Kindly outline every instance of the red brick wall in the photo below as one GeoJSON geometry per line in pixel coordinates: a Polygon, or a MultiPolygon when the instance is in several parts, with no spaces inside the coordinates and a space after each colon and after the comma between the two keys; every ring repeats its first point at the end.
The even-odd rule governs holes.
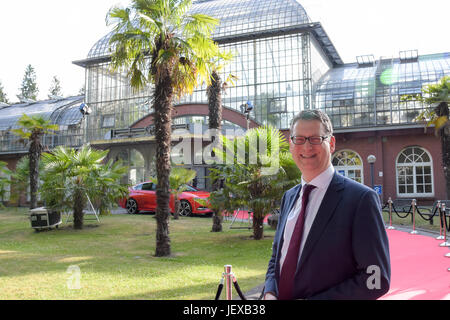
{"type": "Polygon", "coordinates": [[[372,131],[360,133],[347,133],[335,134],[336,138],[336,151],[347,149],[357,152],[362,159],[364,167],[364,184],[371,186],[371,179],[370,166],[366,159],[371,154],[376,156],[376,161],[374,165],[374,185],[383,185],[383,203],[387,201],[388,197],[398,198],[396,188],[396,167],[395,165],[398,154],[405,148],[411,146],[419,146],[425,149],[431,154],[433,166],[434,197],[421,198],[417,198],[418,203],[423,205],[432,203],[436,199],[446,199],[445,179],[443,173],[440,140],[433,134],[432,129],[426,134],[423,133],[423,129],[406,129],[408,130],[372,131]],[[379,171],[383,171],[383,177],[379,176],[379,171]]]}

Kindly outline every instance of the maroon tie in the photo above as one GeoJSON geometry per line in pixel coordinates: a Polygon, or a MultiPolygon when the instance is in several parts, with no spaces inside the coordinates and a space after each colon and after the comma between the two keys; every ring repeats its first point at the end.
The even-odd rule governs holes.
{"type": "Polygon", "coordinates": [[[301,243],[304,225],[306,208],[310,192],[315,188],[315,186],[306,184],[304,187],[301,210],[298,216],[292,235],[288,249],[281,271],[279,283],[278,287],[279,291],[278,300],[288,300],[292,299],[295,272],[296,272],[300,246],[301,243]]]}

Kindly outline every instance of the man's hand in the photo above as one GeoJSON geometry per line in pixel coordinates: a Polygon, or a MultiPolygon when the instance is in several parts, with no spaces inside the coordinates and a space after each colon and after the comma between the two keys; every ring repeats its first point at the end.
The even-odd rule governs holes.
{"type": "Polygon", "coordinates": [[[267,292],[264,297],[264,300],[278,300],[276,296],[270,292],[267,292]]]}

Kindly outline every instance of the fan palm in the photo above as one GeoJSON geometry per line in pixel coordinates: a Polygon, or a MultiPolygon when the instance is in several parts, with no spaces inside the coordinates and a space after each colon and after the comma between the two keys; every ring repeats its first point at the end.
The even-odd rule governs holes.
{"type": "MultiPolygon", "coordinates": [[[[208,86],[206,91],[208,99],[208,108],[209,112],[208,116],[209,120],[209,129],[213,129],[217,132],[212,132],[214,136],[218,137],[220,134],[222,122],[222,93],[226,88],[228,84],[227,82],[223,83],[218,71],[224,66],[224,64],[232,58],[232,54],[229,52],[221,52],[211,76],[211,84],[208,86]]],[[[212,232],[218,232],[222,231],[222,218],[220,215],[220,211],[215,210],[213,217],[213,221],[212,232]]],[[[212,191],[217,191],[220,180],[212,180],[212,191]]],[[[232,84],[236,77],[233,75],[229,75],[226,81],[232,84]]]]}
{"type": "Polygon", "coordinates": [[[172,120],[171,113],[174,98],[179,98],[186,94],[191,93],[196,86],[204,81],[209,84],[213,57],[217,55],[219,51],[218,46],[210,38],[211,33],[218,23],[217,19],[201,14],[186,14],[191,5],[191,0],[133,0],[130,7],[126,8],[115,7],[110,10],[107,17],[108,24],[114,24],[114,34],[109,42],[112,48],[112,70],[125,70],[130,78],[130,84],[135,90],[148,89],[148,85],[154,85],[151,91],[154,116],[156,148],[157,198],[156,217],[157,221],[156,244],[155,256],[167,256],[171,254],[168,224],[170,194],[169,190],[171,129],[172,120]]]}
{"type": "MultiPolygon", "coordinates": [[[[21,194],[27,195],[30,179],[29,180],[30,173],[29,175],[30,170],[29,169],[30,165],[28,156],[24,156],[17,162],[16,167],[12,175],[12,179],[14,182],[14,193],[13,195],[19,206],[21,205],[21,194]]],[[[39,163],[39,176],[38,181],[44,169],[42,160],[39,163]]]]}
{"type": "Polygon", "coordinates": [[[226,189],[233,194],[233,203],[238,207],[246,207],[253,212],[253,235],[255,240],[263,239],[263,223],[265,216],[277,208],[284,192],[300,182],[301,173],[295,164],[289,151],[289,146],[283,134],[278,130],[270,126],[266,126],[248,130],[245,136],[232,140],[222,137],[223,149],[213,149],[224,162],[219,170],[225,173],[224,177],[226,189]]]}
{"type": "Polygon", "coordinates": [[[174,219],[179,219],[179,209],[180,205],[179,196],[182,192],[186,190],[186,184],[188,184],[194,179],[196,175],[196,171],[180,167],[176,167],[171,170],[170,177],[170,183],[171,191],[174,195],[175,206],[174,219]]]}
{"type": "Polygon", "coordinates": [[[7,167],[7,163],[3,161],[0,161],[0,209],[3,205],[3,203],[6,192],[8,187],[11,183],[11,181],[10,177],[12,172],[7,167]]]}
{"type": "Polygon", "coordinates": [[[39,175],[39,165],[41,154],[44,148],[41,139],[44,134],[52,134],[54,130],[58,130],[58,125],[54,124],[40,116],[29,116],[25,114],[17,121],[20,128],[11,130],[12,132],[20,137],[22,142],[29,144],[29,168],[30,190],[30,209],[37,207],[37,198],[39,175]]]}
{"type": "Polygon", "coordinates": [[[402,96],[402,101],[407,101],[416,100],[428,105],[415,119],[419,121],[427,121],[427,126],[434,125],[436,134],[440,137],[442,152],[442,160],[446,182],[447,198],[450,198],[450,132],[449,109],[449,105],[450,99],[449,95],[450,91],[450,76],[445,76],[437,83],[424,86],[421,94],[409,95],[402,96]]]}
{"type": "Polygon", "coordinates": [[[44,172],[42,176],[43,183],[41,189],[41,196],[44,200],[49,208],[65,211],[72,210],[74,219],[74,229],[83,229],[83,218],[84,214],[83,210],[86,205],[88,195],[91,200],[102,199],[103,202],[113,202],[127,195],[127,185],[120,184],[119,180],[123,174],[127,173],[127,167],[123,167],[120,163],[113,163],[111,159],[105,165],[104,160],[109,152],[91,149],[89,145],[85,145],[79,150],[60,146],[54,149],[52,153],[43,154],[44,172]]]}

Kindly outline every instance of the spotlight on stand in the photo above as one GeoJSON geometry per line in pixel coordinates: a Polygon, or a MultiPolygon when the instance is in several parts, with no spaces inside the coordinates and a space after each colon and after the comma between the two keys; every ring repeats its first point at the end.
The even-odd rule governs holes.
{"type": "Polygon", "coordinates": [[[83,116],[88,115],[93,111],[91,109],[87,104],[83,103],[82,103],[79,108],[79,109],[83,116]]]}
{"type": "Polygon", "coordinates": [[[254,107],[251,102],[252,101],[247,101],[246,103],[241,105],[240,108],[241,108],[241,112],[246,114],[247,124],[247,131],[249,128],[249,116],[250,112],[254,109],[254,107]]]}

